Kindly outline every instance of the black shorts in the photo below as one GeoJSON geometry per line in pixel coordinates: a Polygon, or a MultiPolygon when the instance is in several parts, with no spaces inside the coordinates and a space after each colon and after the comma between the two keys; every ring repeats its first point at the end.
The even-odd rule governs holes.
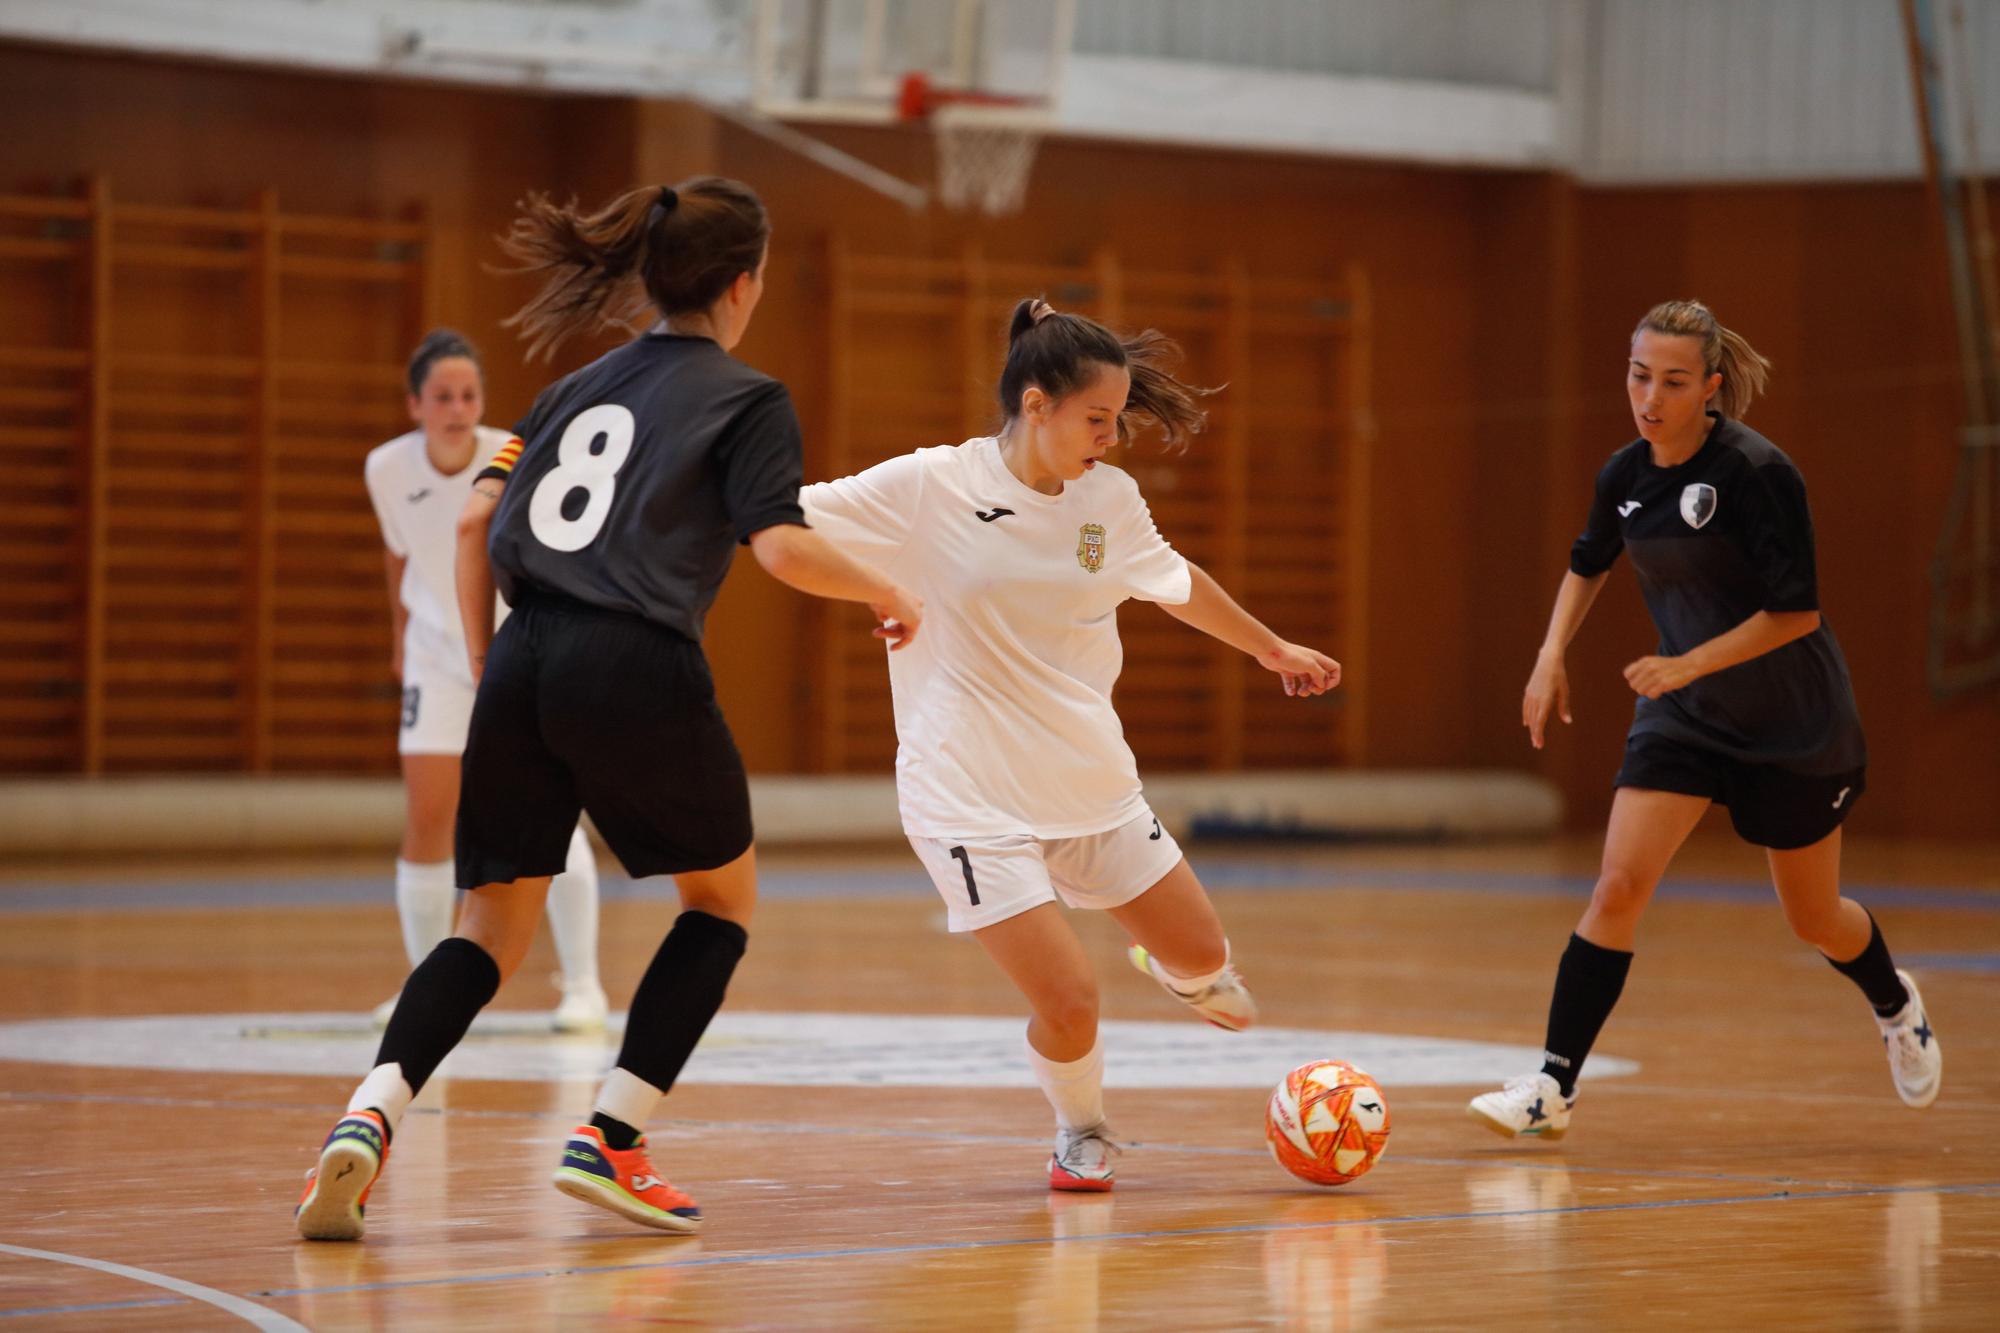
{"type": "Polygon", "coordinates": [[[1647,731],[1629,736],[1624,760],[1613,785],[1705,797],[1727,807],[1736,833],[1751,844],[1777,850],[1791,850],[1816,844],[1840,826],[1866,788],[1866,767],[1838,775],[1816,776],[1745,762],[1647,731]]]}
{"type": "Polygon", "coordinates": [[[543,590],[525,587],[492,644],[473,708],[464,755],[456,831],[457,882],[461,888],[560,873],[580,810],[587,810],[612,851],[633,877],[711,869],[737,859],[752,843],[748,787],[741,759],[714,696],[713,682],[699,643],[635,615],[598,608],[543,590]]]}

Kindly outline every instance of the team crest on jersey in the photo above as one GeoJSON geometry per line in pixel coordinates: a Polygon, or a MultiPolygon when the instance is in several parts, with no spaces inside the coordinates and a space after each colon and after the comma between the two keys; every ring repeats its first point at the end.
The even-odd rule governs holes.
{"type": "Polygon", "coordinates": [[[1105,529],[1101,524],[1088,523],[1081,526],[1077,551],[1077,558],[1082,568],[1094,574],[1103,568],[1105,556],[1105,529]]]}
{"type": "Polygon", "coordinates": [[[1715,514],[1718,502],[1717,493],[1713,487],[1705,483],[1692,483],[1685,487],[1680,498],[1680,514],[1691,527],[1698,529],[1704,526],[1715,514]]]}

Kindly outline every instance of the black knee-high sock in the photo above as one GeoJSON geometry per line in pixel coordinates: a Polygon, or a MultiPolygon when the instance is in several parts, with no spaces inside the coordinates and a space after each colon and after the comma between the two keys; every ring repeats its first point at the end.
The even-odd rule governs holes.
{"type": "Polygon", "coordinates": [[[1863,992],[1879,1017],[1892,1019],[1908,1001],[1907,990],[1898,976],[1879,926],[1870,913],[1871,936],[1863,951],[1853,959],[1843,962],[1827,957],[1830,965],[1854,982],[1863,992]]]}
{"type": "MultiPolygon", "coordinates": [[[[669,1090],[723,1001],[728,983],[747,946],[747,932],[737,924],[694,909],[682,913],[655,955],[632,1000],[617,1066],[663,1091],[669,1090]]],[[[635,1141],[638,1129],[601,1115],[593,1118],[613,1148],[629,1148],[628,1135],[635,1141]]]]}
{"type": "Polygon", "coordinates": [[[375,1064],[398,1063],[413,1093],[421,1090],[438,1065],[463,1038],[475,1016],[496,995],[501,979],[497,963],[482,947],[464,938],[452,937],[443,941],[419,964],[406,981],[383,1036],[375,1064]]]}
{"type": "Polygon", "coordinates": [[[1548,1020],[1543,1072],[1556,1079],[1566,1097],[1573,1093],[1578,1072],[1620,995],[1633,958],[1632,952],[1603,948],[1573,933],[1559,964],[1548,1020]]]}

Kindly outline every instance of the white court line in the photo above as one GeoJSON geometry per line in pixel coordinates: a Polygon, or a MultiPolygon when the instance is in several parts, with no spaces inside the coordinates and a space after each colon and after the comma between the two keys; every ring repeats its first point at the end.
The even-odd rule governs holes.
{"type": "Polygon", "coordinates": [[[93,1269],[162,1288],[217,1307],[269,1333],[310,1333],[304,1325],[254,1302],[200,1285],[143,1269],[80,1256],[0,1243],[1,1252],[93,1269]]]}

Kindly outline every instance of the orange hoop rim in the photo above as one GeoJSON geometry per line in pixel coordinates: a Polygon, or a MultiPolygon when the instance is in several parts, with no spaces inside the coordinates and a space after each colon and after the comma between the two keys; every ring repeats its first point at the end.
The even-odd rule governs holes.
{"type": "Polygon", "coordinates": [[[987,108],[995,110],[1032,110],[1042,104],[1042,99],[978,90],[938,87],[921,70],[904,74],[899,86],[896,108],[898,119],[906,123],[929,121],[938,110],[955,106],[987,108]]]}

